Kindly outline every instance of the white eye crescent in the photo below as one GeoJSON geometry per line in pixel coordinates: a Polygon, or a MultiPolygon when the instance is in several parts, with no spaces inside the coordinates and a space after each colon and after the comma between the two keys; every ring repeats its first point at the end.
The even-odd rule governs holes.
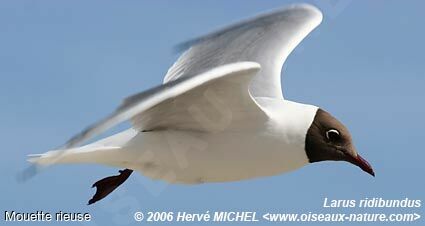
{"type": "Polygon", "coordinates": [[[340,134],[338,130],[334,129],[331,129],[326,132],[326,136],[328,140],[332,140],[336,138],[339,138],[340,134]]]}

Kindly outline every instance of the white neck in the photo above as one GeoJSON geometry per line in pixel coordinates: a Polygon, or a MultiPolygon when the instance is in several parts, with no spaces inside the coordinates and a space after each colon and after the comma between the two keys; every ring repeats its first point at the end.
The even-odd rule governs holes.
{"type": "Polygon", "coordinates": [[[298,103],[286,100],[269,98],[256,98],[257,103],[262,107],[270,119],[269,123],[267,125],[267,130],[272,134],[280,139],[287,144],[288,144],[305,154],[305,141],[307,132],[311,125],[318,109],[317,106],[298,103]]]}

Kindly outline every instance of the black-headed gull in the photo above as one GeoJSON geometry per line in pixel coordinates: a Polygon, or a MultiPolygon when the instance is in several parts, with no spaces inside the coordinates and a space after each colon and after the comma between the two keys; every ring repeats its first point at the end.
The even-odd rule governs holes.
{"type": "Polygon", "coordinates": [[[102,199],[127,179],[134,170],[152,178],[159,179],[174,183],[185,183],[189,184],[232,181],[274,175],[294,170],[307,164],[327,160],[346,161],[358,166],[369,174],[375,175],[368,162],[358,155],[353,145],[350,134],[346,127],[328,113],[316,106],[299,103],[283,99],[280,80],[282,65],[291,52],[322,20],[322,13],[313,6],[302,4],[292,6],[244,21],[203,37],[190,41],[181,46],[188,48],[166,74],[163,84],[125,99],[119,108],[110,116],[91,126],[68,141],[62,149],[31,156],[29,160],[37,166],[45,166],[61,163],[95,163],[124,168],[119,175],[105,178],[95,183],[97,191],[90,204],[102,199]],[[131,120],[132,128],[101,140],[84,146],[77,146],[121,122],[131,120]]]}

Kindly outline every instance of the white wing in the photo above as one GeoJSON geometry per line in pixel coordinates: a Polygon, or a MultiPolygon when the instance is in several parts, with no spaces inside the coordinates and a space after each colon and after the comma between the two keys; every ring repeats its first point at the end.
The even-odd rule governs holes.
{"type": "Polygon", "coordinates": [[[72,148],[116,125],[129,119],[133,119],[135,127],[141,130],[170,129],[186,129],[202,131],[213,131],[231,128],[243,128],[257,125],[253,122],[261,122],[266,119],[264,112],[259,108],[249,94],[248,85],[251,79],[260,69],[260,65],[253,62],[239,62],[218,67],[201,74],[190,76],[184,76],[180,78],[125,99],[122,105],[111,115],[86,129],[72,138],[65,144],[64,149],[72,148]]]}
{"type": "Polygon", "coordinates": [[[182,44],[182,48],[190,47],[169,70],[164,79],[164,83],[169,82],[181,77],[198,74],[215,67],[228,63],[242,61],[251,61],[259,63],[262,69],[260,73],[254,77],[250,87],[250,92],[253,97],[262,97],[283,98],[282,94],[280,78],[282,66],[287,57],[298,44],[317,26],[322,22],[322,14],[318,9],[310,5],[302,4],[300,5],[295,5],[242,22],[216,32],[182,44]]]}

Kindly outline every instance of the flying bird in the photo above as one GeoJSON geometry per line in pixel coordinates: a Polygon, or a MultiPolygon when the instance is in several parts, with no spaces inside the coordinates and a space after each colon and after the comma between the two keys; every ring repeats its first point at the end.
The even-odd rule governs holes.
{"type": "Polygon", "coordinates": [[[126,98],[113,113],[74,136],[59,149],[36,155],[31,155],[29,161],[38,167],[67,163],[94,163],[123,168],[118,175],[105,178],[93,184],[97,189],[89,205],[105,197],[120,185],[135,171],[154,179],[159,179],[174,183],[192,184],[234,181],[274,175],[295,170],[308,164],[323,161],[346,161],[359,167],[364,171],[374,176],[374,172],[370,164],[357,153],[349,131],[345,126],[328,112],[314,105],[299,103],[285,99],[281,87],[281,72],[284,61],[293,50],[322,20],[322,13],[316,7],[305,4],[296,4],[240,22],[204,36],[189,41],[179,46],[184,52],[168,71],[161,85],[126,98]],[[88,140],[129,119],[132,125],[130,129],[83,146],[88,140]]]}

